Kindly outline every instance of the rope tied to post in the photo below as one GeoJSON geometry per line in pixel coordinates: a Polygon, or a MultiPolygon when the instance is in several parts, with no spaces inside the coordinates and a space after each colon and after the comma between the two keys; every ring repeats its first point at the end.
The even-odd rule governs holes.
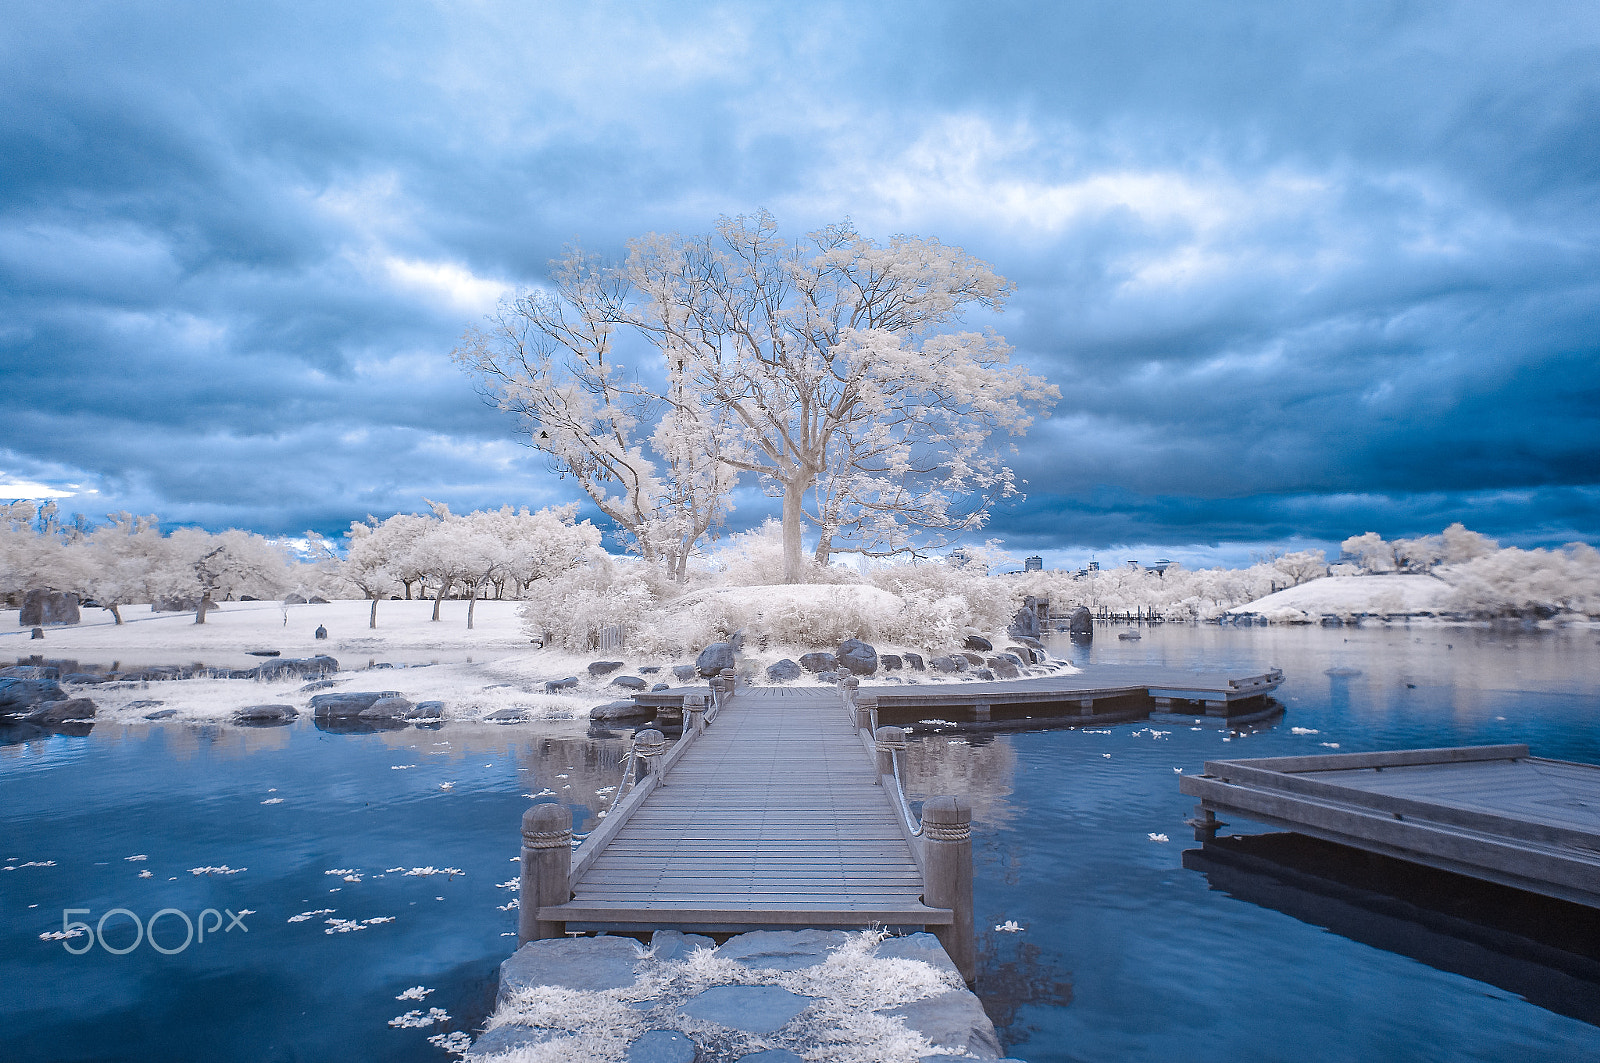
{"type": "Polygon", "coordinates": [[[526,848],[540,849],[570,847],[573,836],[571,830],[542,832],[531,832],[524,830],[523,835],[523,843],[526,848]]]}
{"type": "Polygon", "coordinates": [[[971,828],[970,823],[947,823],[935,821],[929,821],[925,816],[921,823],[921,833],[930,840],[945,842],[957,842],[971,840],[971,828]]]}

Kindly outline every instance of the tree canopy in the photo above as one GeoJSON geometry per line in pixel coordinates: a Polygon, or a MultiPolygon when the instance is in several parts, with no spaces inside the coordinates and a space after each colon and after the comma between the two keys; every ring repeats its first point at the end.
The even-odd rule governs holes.
{"type": "Polygon", "coordinates": [[[1010,349],[997,333],[952,330],[970,307],[999,311],[1010,286],[988,264],[937,239],[895,235],[885,245],[859,234],[848,221],[785,242],[770,213],[721,219],[714,232],[698,236],[648,234],[630,242],[626,260],[611,265],[574,247],[553,266],[551,289],[528,289],[502,305],[485,328],[470,330],[452,356],[481,381],[490,400],[521,417],[529,442],[575,479],[632,538],[635,549],[680,575],[694,546],[727,512],[736,478],[752,473],[769,493],[781,497],[785,580],[798,582],[803,573],[802,521],[809,517],[819,536],[814,561],[847,551],[882,557],[943,545],[962,532],[982,527],[994,502],[1017,494],[1015,477],[992,438],[997,433],[1020,434],[1060,396],[1057,387],[1009,362],[1010,349]],[[631,374],[621,360],[619,333],[646,340],[659,363],[631,374]]]}

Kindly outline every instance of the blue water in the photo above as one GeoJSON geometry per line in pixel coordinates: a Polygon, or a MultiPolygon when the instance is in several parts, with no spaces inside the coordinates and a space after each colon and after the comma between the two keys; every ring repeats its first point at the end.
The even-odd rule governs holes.
{"type": "MultiPolygon", "coordinates": [[[[45,1060],[445,1060],[427,1035],[474,1028],[490,1007],[495,967],[514,945],[511,900],[520,814],[532,796],[573,806],[582,829],[620,769],[621,742],[589,740],[580,728],[460,726],[365,735],[326,735],[303,721],[290,728],[98,725],[92,733],[0,748],[0,1057],[45,1060]],[[147,920],[159,909],[241,911],[247,930],[215,931],[172,956],[141,943],[123,956],[39,936],[62,927],[62,909],[90,909],[89,923],[120,906],[147,920]],[[451,1018],[428,1028],[393,1028],[390,1019],[436,1006],[451,1018]],[[330,934],[328,919],[354,920],[366,929],[330,934]],[[414,985],[434,990],[421,1001],[395,998],[414,985]],[[389,870],[430,867],[461,872],[420,876],[389,870]],[[190,868],[223,866],[244,871],[195,875],[190,868]]],[[[1262,729],[1231,733],[1210,722],[1142,724],[978,738],[931,736],[914,741],[909,775],[920,793],[968,793],[975,807],[978,906],[984,959],[978,983],[1013,1052],[1028,1060],[1567,1060],[1600,1058],[1600,1029],[1530,1003],[1496,986],[1327,932],[1316,924],[1211,888],[1206,875],[1182,867],[1192,801],[1178,793],[1176,768],[1198,773],[1205,759],[1407,746],[1526,741],[1538,755],[1600,764],[1600,691],[1594,630],[1172,628],[1122,643],[1103,630],[1091,648],[1057,647],[1089,664],[1148,663],[1220,668],[1284,667],[1284,717],[1262,729]],[[1009,919],[1024,928],[1015,934],[988,929],[1009,919]]],[[[132,922],[117,914],[103,928],[112,949],[134,942],[132,922]]],[[[156,926],[157,942],[174,949],[184,938],[183,921],[169,914],[156,926]]]]}

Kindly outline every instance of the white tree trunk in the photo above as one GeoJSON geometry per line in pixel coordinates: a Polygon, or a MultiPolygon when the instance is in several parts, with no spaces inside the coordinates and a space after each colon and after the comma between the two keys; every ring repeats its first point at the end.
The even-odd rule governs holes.
{"type": "Polygon", "coordinates": [[[369,629],[377,629],[376,618],[378,599],[376,593],[373,597],[369,619],[369,629]]]}
{"type": "Polygon", "coordinates": [[[784,583],[801,583],[804,566],[802,532],[803,503],[806,485],[804,481],[797,477],[785,484],[782,514],[782,534],[784,553],[784,583]]]}

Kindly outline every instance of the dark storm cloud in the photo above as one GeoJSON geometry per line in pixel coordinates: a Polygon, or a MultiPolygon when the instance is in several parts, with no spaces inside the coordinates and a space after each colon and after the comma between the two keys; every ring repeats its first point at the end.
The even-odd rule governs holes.
{"type": "MultiPolygon", "coordinates": [[[[1275,5],[1121,3],[1070,5],[337,5],[333,8],[12,4],[0,39],[0,483],[80,485],[63,509],[156,511],[170,519],[289,532],[446,501],[458,508],[572,498],[445,356],[504,289],[535,282],[570,239],[613,255],[644,230],[704,231],[718,214],[771,206],[791,233],[851,215],[865,232],[933,234],[991,260],[1019,289],[996,327],[1064,393],[1054,415],[1016,443],[1029,498],[995,514],[990,531],[1030,550],[1339,539],[1366,530],[1415,535],[1457,520],[1514,542],[1597,538],[1600,284],[1600,21],[1589,4],[1275,5]]],[[[733,526],[756,524],[763,498],[751,485],[733,526]]]]}

